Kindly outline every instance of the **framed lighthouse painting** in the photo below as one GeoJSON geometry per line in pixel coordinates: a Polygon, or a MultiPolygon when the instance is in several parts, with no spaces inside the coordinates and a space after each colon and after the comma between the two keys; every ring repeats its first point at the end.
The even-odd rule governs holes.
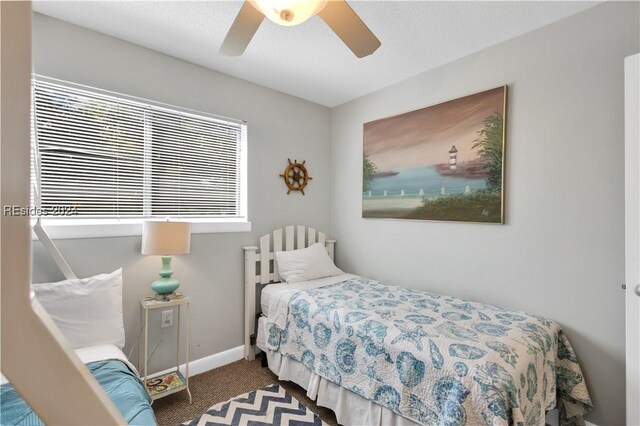
{"type": "Polygon", "coordinates": [[[445,102],[364,124],[362,214],[363,218],[380,218],[492,223],[504,224],[504,164],[507,85],[445,102]]]}

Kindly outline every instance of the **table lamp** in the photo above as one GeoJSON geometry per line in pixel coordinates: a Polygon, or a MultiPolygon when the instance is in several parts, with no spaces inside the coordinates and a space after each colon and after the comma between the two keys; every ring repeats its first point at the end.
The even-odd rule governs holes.
{"type": "Polygon", "coordinates": [[[162,270],[159,272],[160,278],[151,284],[152,291],[165,298],[176,290],[180,284],[178,280],[172,278],[171,263],[171,255],[188,254],[190,250],[190,230],[191,224],[187,222],[163,221],[145,221],[143,224],[142,243],[141,254],[146,255],[162,255],[162,270]]]}

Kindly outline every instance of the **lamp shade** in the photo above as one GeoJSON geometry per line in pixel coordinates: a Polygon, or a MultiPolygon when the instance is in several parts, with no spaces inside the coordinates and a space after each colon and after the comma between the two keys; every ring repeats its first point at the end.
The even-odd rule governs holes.
{"type": "Polygon", "coordinates": [[[191,224],[187,222],[155,221],[145,221],[143,224],[142,245],[141,254],[146,255],[161,255],[166,256],[182,254],[188,254],[190,251],[190,234],[191,224]]]}

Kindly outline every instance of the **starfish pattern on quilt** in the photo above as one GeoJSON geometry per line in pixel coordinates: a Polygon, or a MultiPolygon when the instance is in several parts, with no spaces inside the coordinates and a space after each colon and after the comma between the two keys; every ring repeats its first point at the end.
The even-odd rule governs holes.
{"type": "Polygon", "coordinates": [[[417,290],[412,290],[360,277],[308,291],[299,291],[290,297],[284,325],[267,322],[268,348],[300,362],[314,373],[419,424],[537,426],[544,421],[546,409],[558,407],[562,426],[584,424],[582,417],[592,406],[583,376],[573,349],[559,324],[540,316],[417,290]]]}
{"type": "Polygon", "coordinates": [[[403,341],[407,341],[413,343],[419,351],[423,351],[422,338],[425,337],[429,337],[429,334],[424,331],[422,327],[418,324],[415,328],[411,329],[398,324],[397,326],[401,333],[391,341],[391,345],[403,341]]]}

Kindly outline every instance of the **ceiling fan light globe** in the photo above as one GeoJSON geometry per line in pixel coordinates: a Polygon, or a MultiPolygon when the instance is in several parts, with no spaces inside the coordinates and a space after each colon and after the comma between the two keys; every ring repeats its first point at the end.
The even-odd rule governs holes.
{"type": "Polygon", "coordinates": [[[287,10],[282,10],[280,13],[280,19],[281,21],[290,22],[293,20],[294,16],[294,15],[291,11],[287,10]]]}
{"type": "Polygon", "coordinates": [[[299,25],[320,12],[329,0],[250,0],[251,4],[264,14],[268,19],[277,24],[285,26],[292,26],[299,25]]]}

